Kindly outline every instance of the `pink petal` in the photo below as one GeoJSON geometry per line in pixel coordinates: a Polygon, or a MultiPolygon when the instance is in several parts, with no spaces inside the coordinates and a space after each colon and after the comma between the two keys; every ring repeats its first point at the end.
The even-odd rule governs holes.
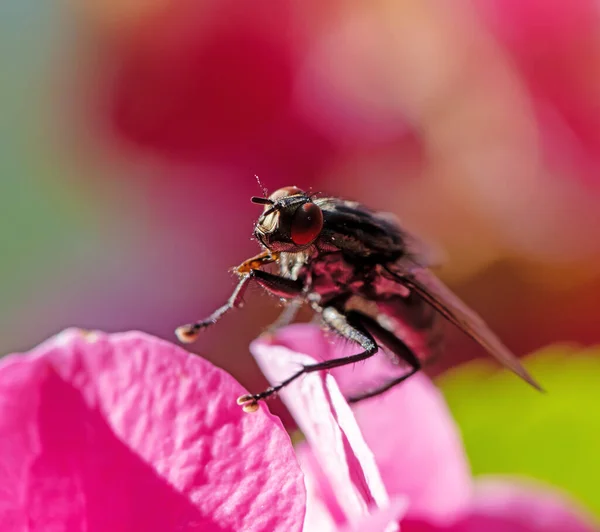
{"type": "Polygon", "coordinates": [[[392,498],[386,506],[380,508],[376,506],[371,507],[366,515],[359,516],[350,523],[344,523],[344,518],[339,516],[335,519],[331,512],[339,512],[336,494],[333,492],[331,484],[324,477],[323,473],[312,452],[306,443],[302,443],[296,448],[305,477],[305,482],[307,489],[307,509],[303,531],[308,532],[316,531],[323,532],[360,532],[367,530],[371,532],[393,532],[399,530],[398,522],[406,512],[407,500],[404,496],[392,498]],[[336,523],[340,523],[341,529],[336,523]]]}
{"type": "Polygon", "coordinates": [[[600,530],[598,523],[593,523],[590,517],[573,503],[559,493],[546,490],[532,483],[519,483],[490,478],[478,481],[472,506],[469,514],[449,528],[440,528],[425,522],[412,521],[403,522],[403,532],[528,532],[592,532],[600,530]]]}
{"type": "MultiPolygon", "coordinates": [[[[331,515],[338,524],[354,522],[361,517],[369,514],[369,508],[384,507],[388,506],[388,498],[372,454],[364,441],[350,409],[340,392],[332,376],[322,372],[306,374],[279,392],[281,397],[303,432],[314,453],[314,468],[323,471],[326,479],[321,488],[329,485],[331,496],[326,498],[331,515]]],[[[273,340],[260,339],[252,343],[251,350],[263,372],[272,384],[276,384],[295,372],[303,365],[315,363],[315,358],[304,352],[289,349],[273,340]]],[[[315,352],[314,346],[309,352],[315,352]]]]}
{"type": "Polygon", "coordinates": [[[406,498],[402,497],[398,497],[391,500],[389,504],[383,508],[376,508],[368,515],[362,517],[355,522],[343,528],[341,532],[362,532],[366,531],[373,532],[391,532],[401,530],[396,523],[405,512],[407,504],[406,498]]]}
{"type": "MultiPolygon", "coordinates": [[[[338,532],[338,527],[336,521],[329,509],[339,513],[339,507],[329,484],[322,482],[322,475],[313,455],[308,448],[307,443],[302,443],[297,446],[298,455],[304,475],[307,497],[307,504],[303,532],[310,532],[316,530],[320,532],[338,532]]],[[[344,516],[337,515],[337,521],[344,522],[344,516]]]]}
{"type": "MultiPolygon", "coordinates": [[[[468,506],[471,494],[471,480],[470,471],[459,434],[441,394],[426,376],[419,374],[382,395],[359,403],[353,407],[355,418],[369,447],[373,452],[389,495],[405,496],[409,498],[408,515],[443,523],[456,519],[468,506]]],[[[344,343],[334,337],[329,338],[317,327],[305,325],[294,325],[277,332],[276,341],[293,350],[309,353],[320,361],[358,352],[358,347],[344,343]]],[[[393,366],[384,354],[379,353],[364,362],[331,371],[341,389],[348,394],[367,389],[404,370],[393,366]]]]}
{"type": "Polygon", "coordinates": [[[442,523],[450,522],[463,512],[467,506],[471,495],[471,481],[469,468],[459,435],[441,394],[425,375],[415,375],[409,380],[379,397],[359,403],[354,407],[354,413],[369,446],[374,452],[386,486],[390,494],[405,494],[410,500],[408,516],[423,516],[430,520],[442,523]]]}
{"type": "Polygon", "coordinates": [[[191,356],[179,347],[138,332],[111,335],[68,330],[26,354],[4,358],[0,364],[0,530],[50,530],[145,531],[198,530],[203,531],[301,529],[305,507],[303,480],[290,441],[278,420],[263,409],[251,416],[243,413],[234,400],[246,391],[230,376],[199,357],[191,356]]]}

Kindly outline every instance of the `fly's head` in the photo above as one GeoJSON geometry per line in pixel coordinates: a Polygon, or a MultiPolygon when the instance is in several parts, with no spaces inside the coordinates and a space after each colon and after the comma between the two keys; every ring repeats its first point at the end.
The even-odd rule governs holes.
{"type": "Polygon", "coordinates": [[[255,237],[269,250],[279,252],[299,252],[311,246],[318,238],[323,227],[323,214],[320,207],[314,203],[309,195],[295,186],[281,188],[267,198],[259,197],[253,197],[252,202],[264,205],[264,211],[256,223],[254,231],[255,237]]]}

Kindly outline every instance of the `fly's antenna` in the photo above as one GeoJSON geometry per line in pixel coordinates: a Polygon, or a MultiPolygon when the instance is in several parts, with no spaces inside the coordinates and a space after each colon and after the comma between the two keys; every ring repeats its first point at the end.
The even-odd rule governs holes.
{"type": "Polygon", "coordinates": [[[263,193],[264,198],[268,198],[269,195],[267,189],[262,183],[258,175],[255,175],[257,182],[263,193]]]}
{"type": "Polygon", "coordinates": [[[274,201],[268,198],[258,197],[255,196],[251,198],[252,203],[264,205],[273,205],[274,201]]]}
{"type": "Polygon", "coordinates": [[[312,191],[312,187],[310,190],[309,188],[309,192],[307,195],[310,200],[311,200],[316,197],[320,194],[322,193],[320,192],[316,192],[312,191]]]}

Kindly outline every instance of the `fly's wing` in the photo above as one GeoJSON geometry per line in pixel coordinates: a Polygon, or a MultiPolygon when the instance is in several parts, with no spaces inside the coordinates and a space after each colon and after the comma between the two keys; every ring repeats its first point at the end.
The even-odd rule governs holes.
{"type": "Polygon", "coordinates": [[[404,258],[388,268],[404,285],[413,290],[434,307],[447,319],[484,347],[488,352],[502,364],[535,388],[543,392],[541,387],[523,366],[519,360],[500,340],[490,329],[483,320],[444,285],[433,273],[419,265],[409,258],[404,258]]]}
{"type": "Polygon", "coordinates": [[[384,212],[378,212],[377,217],[385,221],[396,229],[401,237],[404,254],[410,256],[415,263],[419,264],[423,267],[437,267],[446,262],[446,254],[442,248],[429,242],[426,242],[417,235],[402,228],[396,216],[390,213],[384,212]]]}
{"type": "Polygon", "coordinates": [[[373,211],[356,202],[330,197],[313,199],[322,210],[324,221],[318,244],[323,249],[337,249],[349,256],[359,258],[377,257],[382,263],[393,262],[408,254],[424,266],[435,266],[442,262],[442,255],[441,251],[425,244],[402,228],[397,218],[391,213],[373,211]]]}

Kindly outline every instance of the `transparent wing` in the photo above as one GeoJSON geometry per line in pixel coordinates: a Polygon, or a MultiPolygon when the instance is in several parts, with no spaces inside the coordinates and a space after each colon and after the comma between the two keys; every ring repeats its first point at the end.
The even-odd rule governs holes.
{"type": "Polygon", "coordinates": [[[519,360],[501,341],[490,329],[479,315],[474,312],[464,303],[430,271],[417,264],[413,260],[405,258],[387,269],[400,279],[402,283],[416,292],[433,306],[447,319],[475,340],[502,364],[535,388],[543,392],[543,390],[533,377],[528,373],[519,360]]]}
{"type": "Polygon", "coordinates": [[[385,212],[376,213],[377,218],[385,221],[394,227],[400,233],[403,244],[404,252],[423,267],[436,267],[441,265],[446,262],[447,258],[446,254],[442,248],[429,242],[426,242],[416,234],[408,230],[401,226],[397,217],[393,214],[385,212]]]}

